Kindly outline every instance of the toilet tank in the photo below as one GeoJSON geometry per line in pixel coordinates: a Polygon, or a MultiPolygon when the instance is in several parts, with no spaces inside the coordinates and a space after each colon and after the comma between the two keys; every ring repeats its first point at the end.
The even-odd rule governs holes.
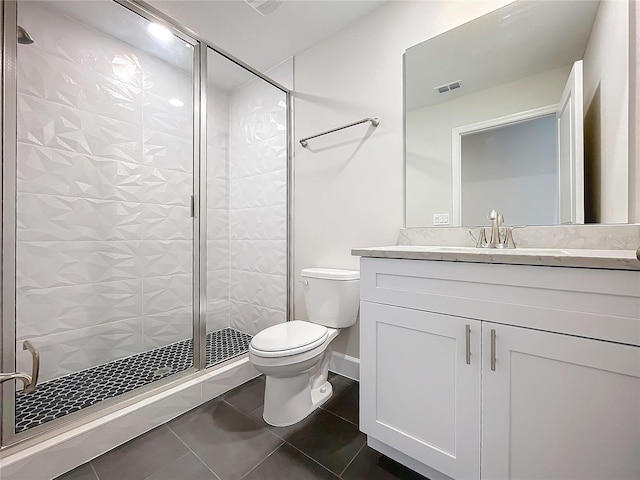
{"type": "Polygon", "coordinates": [[[310,322],[333,328],[346,328],[351,326],[356,322],[359,306],[359,271],[351,270],[320,268],[310,268],[301,270],[304,286],[304,296],[308,318],[310,322]]]}

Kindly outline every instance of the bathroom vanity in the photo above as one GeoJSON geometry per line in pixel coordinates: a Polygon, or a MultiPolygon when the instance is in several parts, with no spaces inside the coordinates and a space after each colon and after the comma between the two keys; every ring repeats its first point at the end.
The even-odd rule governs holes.
{"type": "Polygon", "coordinates": [[[640,263],[630,251],[613,253],[564,250],[551,251],[475,252],[470,249],[396,246],[353,250],[361,259],[361,314],[360,429],[367,434],[369,445],[434,480],[438,478],[470,479],[577,478],[640,479],[640,263]]]}

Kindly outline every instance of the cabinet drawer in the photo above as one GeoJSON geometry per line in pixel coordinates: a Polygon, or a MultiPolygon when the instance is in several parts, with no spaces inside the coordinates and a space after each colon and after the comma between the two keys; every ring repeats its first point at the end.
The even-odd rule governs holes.
{"type": "Polygon", "coordinates": [[[361,258],[361,300],[489,321],[640,346],[640,272],[550,267],[368,258],[361,258]]]}

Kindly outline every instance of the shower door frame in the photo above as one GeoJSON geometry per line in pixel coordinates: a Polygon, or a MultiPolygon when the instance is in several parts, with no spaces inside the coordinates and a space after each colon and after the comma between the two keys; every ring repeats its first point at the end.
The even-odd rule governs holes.
{"type": "MultiPolygon", "coordinates": [[[[111,0],[148,21],[161,23],[175,35],[194,47],[193,68],[193,264],[192,314],[193,328],[193,365],[188,369],[60,418],[17,434],[15,432],[15,404],[16,382],[10,381],[0,384],[0,451],[13,447],[29,446],[68,431],[216,369],[222,368],[237,360],[233,358],[206,369],[207,263],[207,236],[206,115],[207,48],[210,48],[283,92],[286,98],[287,137],[286,141],[287,185],[287,278],[286,319],[290,321],[293,310],[292,280],[293,256],[293,112],[292,91],[186,28],[155,8],[137,0],[111,0]]],[[[0,171],[0,187],[2,191],[2,203],[0,229],[2,273],[0,277],[0,305],[1,313],[0,344],[2,348],[0,371],[10,372],[15,370],[16,326],[16,249],[17,89],[16,59],[17,55],[17,15],[19,0],[0,0],[0,28],[2,72],[0,129],[2,156],[2,167],[0,171]]]]}

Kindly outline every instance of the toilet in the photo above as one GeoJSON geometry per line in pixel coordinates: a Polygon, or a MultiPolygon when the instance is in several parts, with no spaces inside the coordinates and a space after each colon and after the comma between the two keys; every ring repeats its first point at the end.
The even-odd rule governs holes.
{"type": "Polygon", "coordinates": [[[332,394],[332,386],[327,380],[329,362],[331,358],[330,342],[339,334],[340,329],[350,327],[356,322],[359,305],[359,271],[322,268],[308,268],[301,271],[308,321],[295,320],[272,326],[254,335],[249,347],[249,359],[257,370],[266,375],[266,381],[263,419],[269,424],[275,426],[287,426],[297,423],[329,399],[332,394]]]}

